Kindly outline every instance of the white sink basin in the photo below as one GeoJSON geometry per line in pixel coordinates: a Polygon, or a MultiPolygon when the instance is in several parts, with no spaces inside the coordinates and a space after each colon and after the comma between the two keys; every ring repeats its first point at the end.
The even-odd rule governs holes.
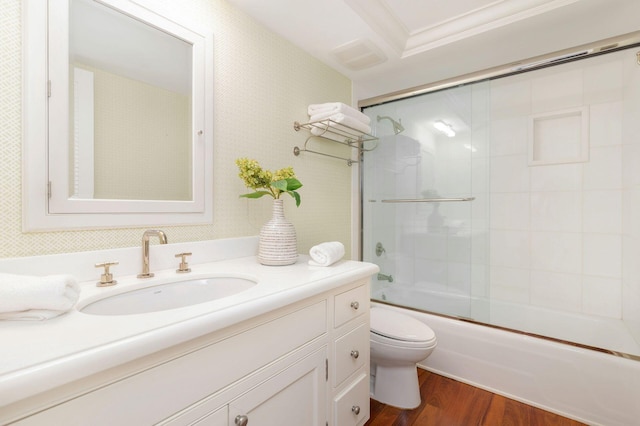
{"type": "Polygon", "coordinates": [[[258,283],[254,281],[242,278],[230,277],[214,277],[208,278],[185,280],[158,285],[109,296],[88,304],[79,310],[84,313],[98,315],[122,315],[137,314],[161,311],[199,304],[233,295],[251,288],[258,283]]]}

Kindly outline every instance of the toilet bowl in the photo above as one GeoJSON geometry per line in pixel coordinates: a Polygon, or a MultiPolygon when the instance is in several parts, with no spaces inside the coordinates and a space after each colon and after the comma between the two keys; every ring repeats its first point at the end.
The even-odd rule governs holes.
{"type": "Polygon", "coordinates": [[[371,387],[371,397],[377,401],[403,409],[411,409],[419,406],[421,401],[420,396],[416,364],[430,355],[437,343],[435,334],[427,325],[412,317],[392,310],[374,307],[370,311],[371,323],[370,327],[371,387]]]}

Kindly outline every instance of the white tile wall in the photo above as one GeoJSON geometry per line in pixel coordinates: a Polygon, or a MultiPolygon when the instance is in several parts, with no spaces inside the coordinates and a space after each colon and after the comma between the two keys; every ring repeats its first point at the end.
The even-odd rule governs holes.
{"type": "Polygon", "coordinates": [[[590,145],[594,147],[597,146],[620,145],[622,142],[622,101],[611,102],[598,104],[594,104],[590,106],[590,145]]]}
{"type": "Polygon", "coordinates": [[[556,192],[530,192],[530,209],[531,221],[530,219],[531,230],[536,231],[580,232],[582,228],[582,193],[578,191],[560,191],[556,192]]]}
{"type": "Polygon", "coordinates": [[[492,229],[490,239],[490,257],[492,266],[502,266],[516,268],[529,268],[531,260],[530,235],[529,231],[509,231],[492,229]]]}
{"type": "Polygon", "coordinates": [[[512,155],[523,155],[527,153],[527,121],[525,116],[508,118],[496,120],[492,122],[491,131],[491,153],[493,156],[512,155]]]}
{"type": "Polygon", "coordinates": [[[530,220],[530,198],[528,194],[524,193],[493,193],[490,199],[490,224],[492,229],[511,230],[519,230],[528,229],[530,220]]]}
{"type": "Polygon", "coordinates": [[[581,70],[560,71],[557,69],[549,68],[539,72],[539,77],[532,77],[531,86],[531,111],[535,114],[552,112],[582,105],[583,85],[583,78],[581,70]]]}
{"type": "Polygon", "coordinates": [[[615,318],[628,318],[639,325],[636,335],[640,337],[640,202],[640,72],[635,61],[635,52],[628,51],[575,62],[559,68],[550,68],[491,83],[490,232],[490,294],[496,299],[615,318]],[[527,167],[523,140],[530,115],[586,107],[589,114],[589,157],[587,162],[527,167]]]}
{"type": "MultiPolygon", "coordinates": [[[[583,74],[584,78],[584,90],[583,95],[585,104],[594,104],[620,100],[622,96],[623,84],[623,63],[621,60],[614,60],[609,56],[603,56],[599,58],[593,58],[584,68],[583,74]]],[[[617,55],[619,59],[622,55],[617,55]]],[[[576,66],[580,65],[579,61],[576,66]]],[[[623,88],[627,90],[627,86],[623,88]]]]}
{"type": "Polygon", "coordinates": [[[585,163],[583,170],[583,188],[587,190],[594,189],[620,189],[622,182],[622,148],[619,146],[592,147],[590,151],[590,157],[589,162],[585,163]]]}
{"type": "Polygon", "coordinates": [[[583,295],[582,304],[584,313],[609,317],[614,318],[622,318],[622,283],[620,279],[609,278],[589,276],[583,276],[583,295]]]}
{"type": "Polygon", "coordinates": [[[531,191],[561,191],[582,190],[583,177],[583,168],[582,164],[559,164],[536,167],[529,168],[530,178],[530,187],[531,191]]]}
{"type": "Polygon", "coordinates": [[[583,204],[582,208],[583,222],[583,232],[599,233],[621,234],[622,230],[622,191],[595,191],[583,191],[583,204]]]}
{"type": "Polygon", "coordinates": [[[622,257],[622,241],[620,235],[610,234],[601,234],[583,233],[583,246],[584,266],[583,270],[586,275],[619,278],[621,277],[622,257]]]}
{"type": "Polygon", "coordinates": [[[511,155],[509,156],[492,157],[490,175],[490,184],[491,192],[525,192],[529,190],[529,172],[526,155],[511,155]]]}
{"type": "Polygon", "coordinates": [[[517,303],[526,304],[530,304],[530,269],[496,266],[490,267],[490,276],[491,282],[490,295],[492,299],[500,300],[517,303]]]}
{"type": "Polygon", "coordinates": [[[582,269],[582,234],[578,233],[558,232],[531,232],[531,260],[530,264],[532,269],[576,274],[580,274],[582,269]]]}

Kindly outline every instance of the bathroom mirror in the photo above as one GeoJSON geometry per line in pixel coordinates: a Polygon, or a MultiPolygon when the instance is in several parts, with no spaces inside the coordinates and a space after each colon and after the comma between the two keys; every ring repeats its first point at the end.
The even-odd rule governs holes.
{"type": "Polygon", "coordinates": [[[152,12],[133,0],[51,0],[48,8],[29,2],[24,3],[25,59],[24,192],[23,213],[25,230],[35,230],[147,225],[206,223],[212,221],[212,49],[210,36],[152,12]]]}

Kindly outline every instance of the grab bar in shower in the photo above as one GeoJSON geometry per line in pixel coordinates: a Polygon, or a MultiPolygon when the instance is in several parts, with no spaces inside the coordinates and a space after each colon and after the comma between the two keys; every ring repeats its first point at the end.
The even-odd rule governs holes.
{"type": "Polygon", "coordinates": [[[467,197],[463,198],[433,198],[411,199],[389,199],[381,200],[381,202],[386,203],[424,203],[447,202],[466,202],[475,200],[475,197],[467,197]]]}

